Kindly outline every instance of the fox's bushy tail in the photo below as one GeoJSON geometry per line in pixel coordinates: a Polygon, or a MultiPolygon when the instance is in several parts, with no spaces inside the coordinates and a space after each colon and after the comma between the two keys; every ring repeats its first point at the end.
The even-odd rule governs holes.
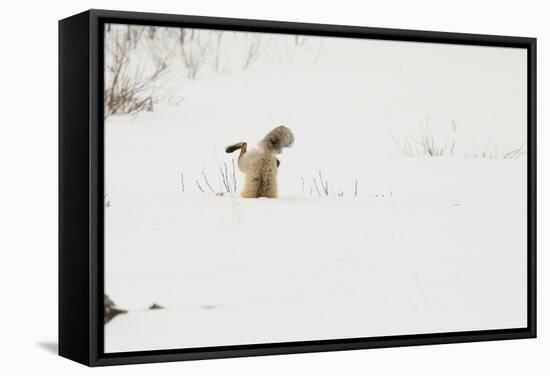
{"type": "Polygon", "coordinates": [[[280,154],[283,148],[292,146],[294,142],[294,136],[291,130],[284,126],[280,126],[275,128],[266,135],[260,142],[260,146],[265,150],[272,153],[276,154],[280,154]]]}

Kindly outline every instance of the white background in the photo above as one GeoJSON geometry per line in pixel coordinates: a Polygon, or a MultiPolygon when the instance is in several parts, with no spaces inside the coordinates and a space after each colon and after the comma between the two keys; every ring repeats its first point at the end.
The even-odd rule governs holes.
{"type": "Polygon", "coordinates": [[[459,2],[421,1],[350,2],[342,0],[330,3],[279,0],[271,3],[248,1],[135,1],[29,2],[5,3],[0,35],[2,50],[2,134],[0,141],[2,180],[0,186],[2,229],[0,248],[3,256],[0,271],[2,304],[0,314],[1,373],[11,375],[39,372],[74,375],[91,373],[114,374],[228,374],[251,375],[363,373],[382,374],[460,375],[469,374],[542,374],[548,366],[547,356],[550,346],[547,338],[550,328],[545,322],[548,260],[544,253],[546,239],[543,233],[547,202],[542,195],[548,179],[542,172],[546,156],[544,145],[547,141],[544,116],[545,90],[549,83],[544,70],[546,48],[550,46],[550,27],[547,22],[548,11],[542,1],[505,2],[501,1],[463,1],[459,2]],[[340,24],[431,30],[534,36],[539,38],[538,80],[539,164],[539,282],[539,339],[528,340],[311,354],[120,367],[91,370],[54,355],[57,339],[57,20],[91,7],[99,8],[340,24]]]}

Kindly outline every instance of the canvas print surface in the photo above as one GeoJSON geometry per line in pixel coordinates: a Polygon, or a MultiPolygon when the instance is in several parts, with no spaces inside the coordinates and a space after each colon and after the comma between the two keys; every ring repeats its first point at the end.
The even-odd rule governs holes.
{"type": "Polygon", "coordinates": [[[515,328],[527,327],[527,54],[526,49],[226,31],[134,25],[106,24],[104,31],[104,269],[105,304],[104,351],[119,352],[515,328]]]}

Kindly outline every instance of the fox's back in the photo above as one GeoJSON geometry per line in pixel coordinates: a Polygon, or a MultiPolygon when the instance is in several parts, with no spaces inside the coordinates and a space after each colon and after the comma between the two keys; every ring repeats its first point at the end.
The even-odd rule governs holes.
{"type": "Polygon", "coordinates": [[[245,154],[239,163],[239,168],[246,174],[245,189],[246,197],[272,197],[276,192],[277,159],[274,154],[262,152],[261,150],[251,150],[249,153],[245,154]]]}

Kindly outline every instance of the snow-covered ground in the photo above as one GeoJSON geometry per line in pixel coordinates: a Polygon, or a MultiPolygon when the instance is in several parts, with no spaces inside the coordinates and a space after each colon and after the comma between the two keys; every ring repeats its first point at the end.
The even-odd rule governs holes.
{"type": "MultiPolygon", "coordinates": [[[[177,106],[167,105],[151,113],[108,117],[105,126],[105,188],[109,204],[105,211],[105,291],[119,306],[130,311],[105,325],[105,352],[113,352],[307,340],[522,327],[526,325],[527,240],[526,159],[483,159],[462,157],[472,143],[495,142],[504,149],[518,146],[525,140],[524,105],[514,106],[505,89],[523,83],[521,58],[508,51],[492,55],[476,46],[459,60],[448,55],[457,52],[444,45],[428,54],[438,68],[448,62],[449,68],[434,72],[419,63],[424,45],[407,60],[414,68],[396,64],[394,73],[404,78],[392,80],[391,67],[381,76],[364,67],[371,55],[339,70],[334,70],[348,60],[335,59],[330,49],[344,48],[336,40],[326,40],[317,62],[287,64],[259,62],[246,71],[207,74],[183,82],[178,93],[184,100],[177,106]],[[295,131],[296,144],[280,156],[279,199],[244,199],[232,194],[216,195],[208,192],[203,172],[216,192],[224,191],[219,170],[226,165],[231,176],[233,155],[224,154],[224,146],[239,141],[256,142],[273,127],[283,124],[295,131]],[[408,158],[399,153],[391,135],[408,137],[433,105],[436,120],[451,107],[457,110],[440,124],[458,120],[457,140],[469,140],[457,156],[434,158],[408,158]],[[414,89],[442,88],[441,77],[451,72],[468,78],[455,80],[446,100],[438,91],[432,103],[421,95],[405,96],[414,89]],[[504,56],[521,63],[507,70],[491,68],[504,56]],[[313,178],[319,183],[319,170],[329,187],[329,195],[318,195],[313,178]],[[487,73],[487,82],[480,82],[474,72],[487,73]],[[463,95],[472,90],[480,96],[472,98],[463,95]],[[165,309],[147,310],[155,302],[165,309]],[[416,72],[419,81],[406,77],[416,72]],[[504,92],[500,98],[489,91],[504,92]],[[482,119],[472,126],[470,119],[482,119]]],[[[377,68],[398,60],[383,42],[369,42],[364,51],[377,51],[377,68]]],[[[236,171],[237,186],[242,189],[242,175],[236,171]]]]}

